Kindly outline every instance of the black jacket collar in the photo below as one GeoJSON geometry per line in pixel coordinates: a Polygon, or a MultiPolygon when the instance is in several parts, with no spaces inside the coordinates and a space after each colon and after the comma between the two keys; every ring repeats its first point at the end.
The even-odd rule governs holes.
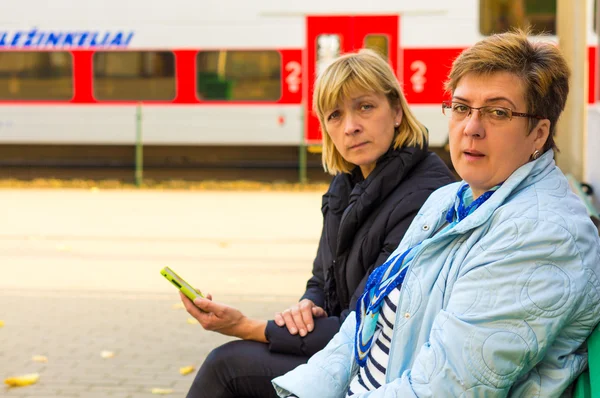
{"type": "Polygon", "coordinates": [[[402,147],[397,149],[391,148],[378,159],[375,169],[363,180],[353,185],[353,178],[357,177],[356,173],[360,173],[360,168],[356,167],[351,174],[344,174],[335,177],[327,194],[329,210],[341,216],[340,226],[337,238],[337,250],[333,250],[333,253],[341,253],[347,249],[347,245],[351,244],[353,236],[357,229],[375,208],[380,205],[427,155],[427,148],[409,147],[402,147]]]}

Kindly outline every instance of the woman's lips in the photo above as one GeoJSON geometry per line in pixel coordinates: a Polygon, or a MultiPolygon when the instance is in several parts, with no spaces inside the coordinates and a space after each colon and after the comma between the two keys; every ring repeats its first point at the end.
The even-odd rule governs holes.
{"type": "Polygon", "coordinates": [[[471,149],[463,151],[463,152],[466,158],[470,160],[475,160],[483,158],[485,155],[482,153],[476,150],[469,150],[471,149]]]}
{"type": "Polygon", "coordinates": [[[362,143],[356,144],[349,147],[349,149],[357,149],[362,147],[366,145],[367,143],[368,142],[364,142],[362,143]]]}

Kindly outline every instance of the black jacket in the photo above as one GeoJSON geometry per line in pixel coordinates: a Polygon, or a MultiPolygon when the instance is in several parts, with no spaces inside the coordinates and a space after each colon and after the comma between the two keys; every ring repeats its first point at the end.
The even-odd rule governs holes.
{"type": "Polygon", "coordinates": [[[438,156],[426,150],[411,147],[388,150],[377,162],[375,168],[364,181],[358,167],[350,174],[339,174],[334,177],[327,192],[323,197],[322,208],[324,223],[316,257],[314,261],[312,278],[308,281],[306,291],[301,299],[308,298],[328,312],[328,318],[315,318],[315,329],[304,338],[288,334],[287,327],[279,327],[272,321],[268,322],[266,334],[271,352],[310,356],[324,347],[338,331],[343,321],[356,306],[356,302],[362,293],[369,274],[378,266],[382,264],[397,247],[413,219],[430,194],[438,188],[455,181],[454,176],[438,156]]]}

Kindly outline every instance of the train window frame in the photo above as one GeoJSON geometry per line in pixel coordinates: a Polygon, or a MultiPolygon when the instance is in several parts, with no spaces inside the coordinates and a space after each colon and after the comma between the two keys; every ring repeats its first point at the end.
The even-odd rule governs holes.
{"type": "Polygon", "coordinates": [[[390,37],[388,34],[376,33],[369,33],[364,37],[363,42],[363,48],[368,48],[376,52],[381,56],[387,61],[389,62],[390,60],[390,37]],[[380,37],[385,38],[385,54],[381,54],[378,50],[380,49],[376,48],[378,49],[367,47],[367,40],[371,37],[380,37]]]}
{"type": "Polygon", "coordinates": [[[284,59],[282,53],[277,49],[257,48],[253,49],[225,48],[219,49],[207,48],[198,50],[195,55],[194,60],[195,85],[194,92],[196,100],[201,103],[214,104],[212,103],[224,104],[247,103],[259,103],[264,104],[277,103],[283,98],[284,92],[284,59]],[[207,98],[203,96],[200,88],[202,84],[210,82],[214,85],[221,86],[220,89],[228,90],[232,87],[225,84],[228,80],[222,80],[222,76],[219,76],[219,71],[215,72],[200,69],[200,57],[202,53],[221,53],[223,52],[228,53],[232,52],[255,53],[269,53],[277,55],[278,67],[273,69],[278,71],[279,77],[273,81],[277,81],[278,87],[278,93],[277,97],[261,98],[234,98],[230,99],[224,98],[207,98]],[[216,73],[217,80],[209,79],[203,81],[199,76],[200,73],[207,73],[213,75],[216,73]]]}
{"type": "MultiPolygon", "coordinates": [[[[504,26],[494,30],[493,23],[500,23],[501,17],[516,18],[522,18],[524,22],[527,22],[527,18],[532,18],[532,16],[542,17],[545,13],[528,13],[527,7],[528,7],[527,1],[539,1],[537,0],[504,0],[509,5],[504,5],[495,0],[478,0],[479,12],[479,24],[478,29],[480,34],[484,36],[489,36],[494,34],[506,32],[513,28],[530,28],[533,35],[543,34],[553,36],[557,36],[557,6],[558,0],[550,0],[554,2],[553,25],[551,29],[535,29],[535,25],[532,23],[520,25],[504,21],[504,26]],[[521,2],[521,16],[516,15],[517,13],[494,14],[491,4],[493,2],[495,8],[505,7],[505,10],[514,10],[517,1],[521,2]]],[[[533,8],[533,5],[528,6],[533,8]]]]}
{"type": "Polygon", "coordinates": [[[67,54],[68,56],[69,73],[65,75],[69,78],[70,86],[70,96],[66,96],[61,98],[12,98],[2,97],[0,92],[0,102],[4,103],[11,102],[26,102],[30,103],[35,102],[55,102],[59,103],[70,102],[75,98],[75,92],[76,88],[75,84],[74,61],[74,57],[71,51],[63,49],[54,50],[38,49],[27,49],[23,50],[19,49],[20,50],[14,50],[2,51],[2,54],[30,54],[34,53],[39,54],[49,54],[56,53],[67,54]]]}
{"type": "MultiPolygon", "coordinates": [[[[122,102],[128,103],[133,102],[141,102],[148,103],[157,102],[161,103],[165,102],[169,103],[175,101],[178,95],[177,71],[178,65],[177,56],[173,50],[165,49],[153,49],[149,50],[145,49],[98,49],[92,55],[91,65],[92,89],[92,96],[94,100],[101,103],[122,102]],[[172,95],[159,98],[107,98],[98,96],[96,83],[98,79],[96,75],[96,56],[99,54],[134,54],[138,53],[143,54],[161,53],[170,55],[172,61],[169,65],[172,71],[172,75],[166,76],[162,76],[169,79],[172,86],[172,95]]],[[[143,59],[139,62],[144,63],[143,59]]],[[[140,77],[139,73],[136,77],[140,77]]]]}

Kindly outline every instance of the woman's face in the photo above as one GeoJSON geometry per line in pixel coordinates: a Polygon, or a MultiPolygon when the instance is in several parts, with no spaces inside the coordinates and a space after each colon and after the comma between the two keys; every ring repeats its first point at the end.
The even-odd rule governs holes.
{"type": "MultiPolygon", "coordinates": [[[[541,151],[549,133],[550,122],[546,119],[540,120],[532,132],[528,135],[529,117],[515,117],[502,121],[493,120],[489,115],[473,109],[470,115],[461,120],[455,120],[454,116],[450,117],[449,126],[450,151],[452,162],[458,174],[470,185],[475,198],[506,179],[517,169],[529,161],[531,156],[536,149],[541,151]]],[[[508,108],[515,112],[527,113],[524,84],[516,75],[506,72],[498,72],[490,75],[468,74],[461,78],[453,94],[452,102],[466,105],[472,107],[492,106],[508,108]]]]}
{"type": "Polygon", "coordinates": [[[376,162],[391,146],[395,133],[395,127],[400,124],[402,117],[401,109],[392,109],[386,96],[372,92],[355,92],[347,98],[343,99],[337,107],[326,112],[324,116],[327,132],[341,156],[347,161],[360,167],[365,179],[375,167],[376,162]]]}

